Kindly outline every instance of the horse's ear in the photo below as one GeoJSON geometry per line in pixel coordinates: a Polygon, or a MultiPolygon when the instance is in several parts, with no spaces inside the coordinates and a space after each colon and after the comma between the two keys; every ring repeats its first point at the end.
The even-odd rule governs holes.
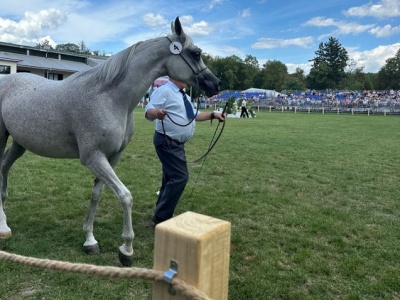
{"type": "Polygon", "coordinates": [[[183,30],[180,22],[179,17],[176,17],[174,24],[174,26],[172,26],[172,23],[171,25],[172,32],[176,34],[177,36],[181,36],[183,34],[183,30]],[[173,30],[172,28],[173,27],[173,30]]]}
{"type": "Polygon", "coordinates": [[[175,31],[174,22],[171,22],[171,30],[172,34],[175,34],[175,31]]]}

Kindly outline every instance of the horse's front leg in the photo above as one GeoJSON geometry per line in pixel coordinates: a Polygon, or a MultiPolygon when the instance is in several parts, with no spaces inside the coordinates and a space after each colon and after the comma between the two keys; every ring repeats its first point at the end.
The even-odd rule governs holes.
{"type": "MultiPolygon", "coordinates": [[[[122,265],[129,266],[132,264],[133,250],[132,244],[134,235],[132,224],[132,207],[133,201],[131,193],[119,179],[115,173],[110,163],[102,153],[97,152],[97,153],[84,157],[86,156],[81,157],[81,162],[91,170],[93,174],[112,190],[119,200],[122,206],[123,212],[123,230],[122,237],[125,243],[119,247],[119,258],[122,265]]],[[[120,153],[111,160],[111,164],[115,165],[119,159],[120,153]]],[[[87,224],[94,221],[90,219],[91,209],[90,207],[87,224]]],[[[94,210],[92,213],[94,219],[94,210]]]]}
{"type": "Polygon", "coordinates": [[[96,254],[100,253],[100,249],[97,241],[94,236],[93,231],[93,225],[97,206],[100,200],[101,195],[104,187],[104,184],[96,177],[94,184],[91,196],[88,212],[83,228],[86,236],[86,240],[83,246],[86,253],[91,254],[96,254]]]}

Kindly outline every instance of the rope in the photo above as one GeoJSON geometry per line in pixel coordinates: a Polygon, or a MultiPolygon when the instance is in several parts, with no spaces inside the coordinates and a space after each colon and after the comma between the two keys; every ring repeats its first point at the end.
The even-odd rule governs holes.
{"type": "MultiPolygon", "coordinates": [[[[98,266],[86,264],[73,263],[53,260],[45,259],[41,259],[13,254],[11,254],[0,250],[0,260],[18,263],[34,267],[37,267],[45,269],[54,270],[91,275],[102,277],[119,278],[123,278],[127,279],[138,278],[157,281],[162,281],[163,279],[164,272],[142,268],[122,268],[106,266],[98,266]]],[[[173,289],[188,298],[195,300],[211,300],[206,294],[178,278],[174,277],[171,282],[173,289]]]]}

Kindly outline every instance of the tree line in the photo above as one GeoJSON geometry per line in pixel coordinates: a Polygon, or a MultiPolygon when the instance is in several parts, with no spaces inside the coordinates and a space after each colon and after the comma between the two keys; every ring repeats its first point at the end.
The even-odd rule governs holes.
{"type": "Polygon", "coordinates": [[[221,78],[222,82],[221,90],[243,90],[251,87],[279,91],[277,92],[299,90],[324,90],[329,89],[358,91],[369,90],[400,90],[400,47],[394,57],[387,59],[385,65],[376,73],[365,73],[362,67],[356,67],[354,61],[349,59],[348,52],[340,43],[338,39],[330,37],[327,42],[321,42],[318,48],[315,52],[315,58],[308,60],[313,63],[308,75],[306,75],[303,69],[299,68],[293,73],[289,74],[286,65],[280,61],[276,60],[269,60],[260,68],[256,57],[249,55],[243,60],[237,56],[221,57],[213,57],[204,53],[203,58],[206,64],[214,74],[221,78]]]}
{"type": "Polygon", "coordinates": [[[58,44],[54,47],[50,45],[48,40],[46,38],[45,40],[41,42],[36,44],[37,49],[38,48],[43,48],[46,46],[50,49],[56,50],[58,51],[69,52],[74,53],[91,55],[98,56],[104,56],[106,52],[102,52],[98,50],[91,50],[87,47],[85,42],[81,40],[78,44],[69,42],[69,43],[58,44]]]}
{"type": "MultiPolygon", "coordinates": [[[[400,90],[400,47],[394,57],[387,59],[384,66],[376,73],[365,73],[362,67],[357,67],[354,61],[349,59],[347,50],[342,46],[337,38],[331,37],[325,42],[321,42],[315,53],[315,57],[309,60],[312,64],[309,74],[305,75],[304,70],[298,67],[294,73],[289,74],[285,64],[277,60],[269,60],[260,68],[257,58],[249,54],[243,59],[235,55],[227,57],[212,56],[206,53],[202,53],[202,58],[211,71],[222,80],[221,90],[243,90],[252,87],[278,91],[309,90],[324,90],[328,89],[360,91],[365,90],[400,90]]],[[[79,44],[69,43],[56,45],[55,50],[94,55],[100,55],[100,51],[91,51],[82,40],[79,44]]],[[[202,95],[202,91],[194,88],[191,96],[196,97],[202,95]]],[[[36,47],[41,47],[49,41],[44,41],[36,47]]]]}

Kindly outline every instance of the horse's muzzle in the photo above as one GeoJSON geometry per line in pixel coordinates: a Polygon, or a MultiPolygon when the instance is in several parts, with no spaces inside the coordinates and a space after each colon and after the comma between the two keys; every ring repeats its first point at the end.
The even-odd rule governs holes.
{"type": "Polygon", "coordinates": [[[212,73],[210,72],[202,72],[204,73],[200,75],[199,82],[200,88],[205,92],[208,97],[211,97],[219,93],[220,88],[221,84],[221,80],[212,73]]]}

